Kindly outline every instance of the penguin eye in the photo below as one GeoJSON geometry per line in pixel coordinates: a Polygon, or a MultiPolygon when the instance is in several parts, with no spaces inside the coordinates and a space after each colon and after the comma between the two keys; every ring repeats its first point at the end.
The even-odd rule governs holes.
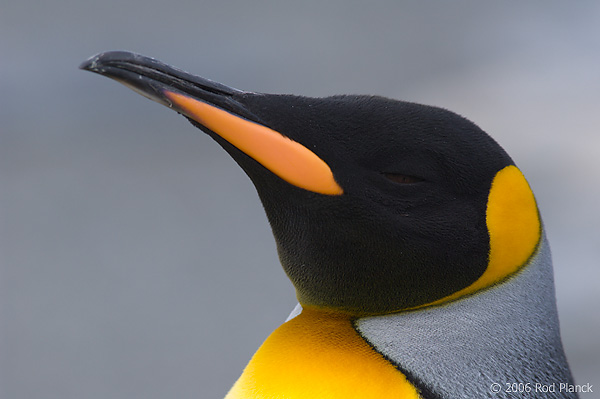
{"type": "Polygon", "coordinates": [[[401,174],[393,173],[383,173],[383,174],[387,179],[399,184],[410,184],[417,183],[423,181],[423,179],[413,176],[401,174]]]}

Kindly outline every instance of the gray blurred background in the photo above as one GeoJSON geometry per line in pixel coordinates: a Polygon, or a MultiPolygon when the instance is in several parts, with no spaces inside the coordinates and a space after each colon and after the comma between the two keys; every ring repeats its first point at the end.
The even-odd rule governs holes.
{"type": "Polygon", "coordinates": [[[554,253],[558,303],[565,346],[577,383],[593,383],[596,393],[582,398],[600,397],[600,288],[600,211],[600,2],[483,2],[317,1],[67,0],[1,0],[0,13],[0,398],[218,398],[224,395],[260,343],[284,320],[295,303],[294,291],[279,265],[270,231],[253,186],[231,159],[213,142],[179,116],[109,80],[77,69],[80,62],[99,51],[123,49],[142,53],[237,88],[254,91],[322,96],[346,93],[375,94],[446,107],[469,118],[495,137],[507,150],[527,176],[537,196],[554,253]]]}

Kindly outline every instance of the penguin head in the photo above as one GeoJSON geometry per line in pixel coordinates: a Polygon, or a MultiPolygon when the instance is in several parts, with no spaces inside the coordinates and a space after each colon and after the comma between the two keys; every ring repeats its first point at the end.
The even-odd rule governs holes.
{"type": "Polygon", "coordinates": [[[150,98],[175,109],[216,140],[244,170],[254,183],[272,228],[282,265],[295,287],[302,306],[357,315],[381,314],[447,302],[499,283],[518,271],[534,253],[541,237],[541,224],[533,195],[523,176],[503,149],[475,124],[456,114],[440,108],[372,96],[338,96],[319,98],[244,92],[188,74],[149,58],[122,52],[110,52],[93,57],[81,67],[118,80],[150,98]]]}

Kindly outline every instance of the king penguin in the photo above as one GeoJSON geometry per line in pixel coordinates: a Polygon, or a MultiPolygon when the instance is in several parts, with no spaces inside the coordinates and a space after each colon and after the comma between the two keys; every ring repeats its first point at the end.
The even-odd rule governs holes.
{"type": "Polygon", "coordinates": [[[534,196],[523,175],[506,152],[489,136],[471,121],[444,109],[374,96],[345,95],[320,98],[256,93],[238,90],[185,72],[154,59],[127,52],[106,52],[87,59],[80,67],[117,80],[141,94],[180,113],[219,143],[250,177],[260,197],[274,235],[281,264],[294,285],[299,303],[287,320],[266,339],[227,394],[226,399],[378,399],[505,398],[574,398],[578,395],[565,388],[574,384],[560,339],[550,252],[534,196]]]}

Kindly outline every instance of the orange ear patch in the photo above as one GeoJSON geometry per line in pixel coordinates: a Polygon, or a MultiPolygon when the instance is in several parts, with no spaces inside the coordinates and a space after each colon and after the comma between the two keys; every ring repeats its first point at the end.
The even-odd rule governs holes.
{"type": "Polygon", "coordinates": [[[504,168],[497,173],[492,183],[488,198],[486,214],[486,222],[490,240],[490,248],[487,267],[483,274],[472,284],[448,296],[422,306],[440,304],[473,293],[496,283],[516,272],[525,265],[538,246],[541,236],[541,223],[534,195],[520,170],[516,166],[511,165],[504,168]]]}
{"type": "Polygon", "coordinates": [[[490,248],[488,268],[476,283],[482,280],[483,285],[490,285],[515,272],[526,263],[536,249],[541,237],[541,224],[534,195],[520,170],[514,166],[509,166],[498,172],[492,184],[488,200],[486,220],[490,237],[490,248]]]}

